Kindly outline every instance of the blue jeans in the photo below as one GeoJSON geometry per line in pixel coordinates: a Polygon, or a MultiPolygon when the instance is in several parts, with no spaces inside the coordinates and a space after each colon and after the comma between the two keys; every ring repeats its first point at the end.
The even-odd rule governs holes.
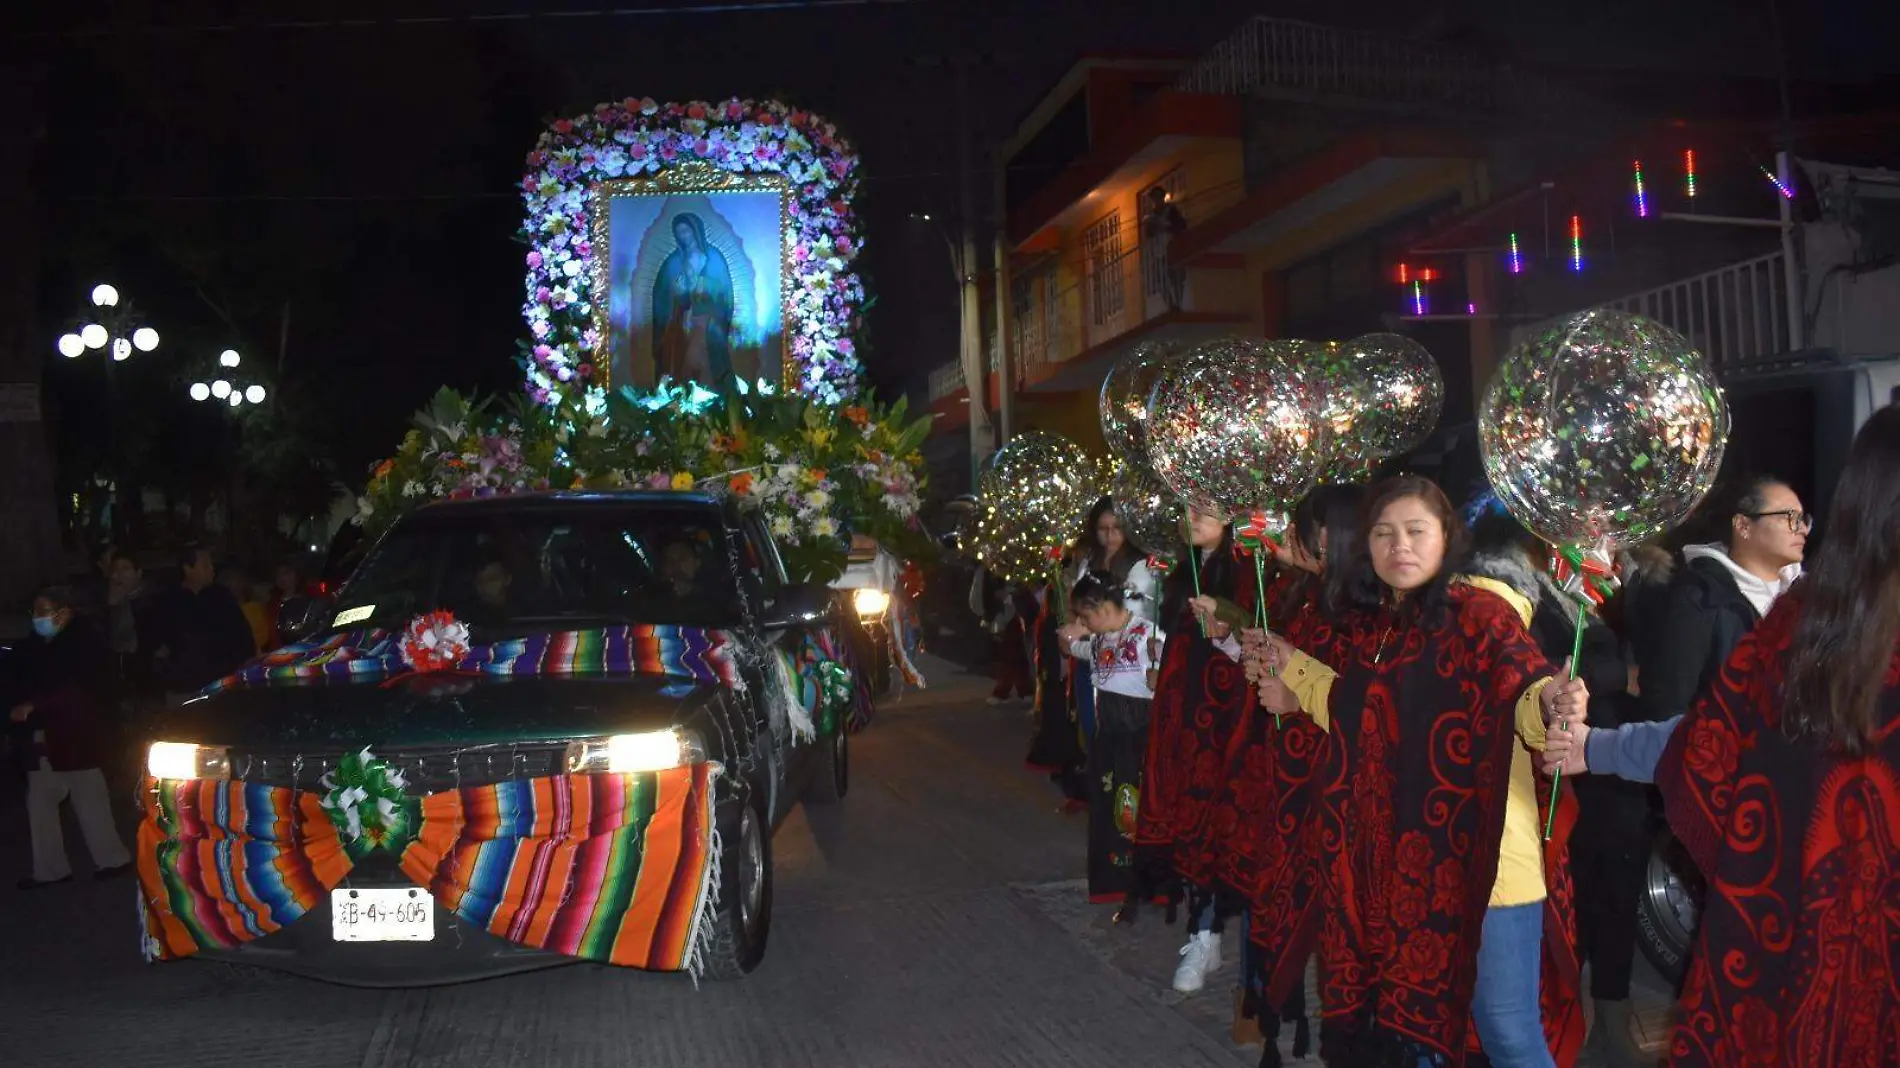
{"type": "Polygon", "coordinates": [[[1471,1012],[1483,1050],[1495,1068],[1555,1068],[1541,1025],[1540,982],[1541,946],[1544,911],[1543,901],[1519,906],[1488,908],[1484,919],[1471,1012]]]}

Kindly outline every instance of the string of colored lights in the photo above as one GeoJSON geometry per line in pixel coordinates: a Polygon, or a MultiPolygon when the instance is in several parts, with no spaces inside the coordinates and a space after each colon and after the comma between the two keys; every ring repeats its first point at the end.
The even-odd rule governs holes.
{"type": "Polygon", "coordinates": [[[1684,151],[1684,172],[1686,196],[1692,200],[1697,196],[1697,182],[1694,150],[1690,149],[1684,151]]]}
{"type": "Polygon", "coordinates": [[[1519,236],[1515,231],[1509,234],[1509,245],[1508,262],[1510,274],[1522,274],[1524,270],[1524,260],[1520,249],[1519,236]]]}
{"type": "Polygon", "coordinates": [[[1570,266],[1573,271],[1580,272],[1583,268],[1582,236],[1581,216],[1572,214],[1570,222],[1570,233],[1571,245],[1570,266]]]}
{"type": "Polygon", "coordinates": [[[1425,315],[1427,311],[1427,300],[1422,281],[1414,280],[1412,284],[1412,298],[1413,314],[1419,316],[1425,315]]]}
{"type": "Polygon", "coordinates": [[[1637,160],[1633,162],[1634,174],[1634,192],[1636,213],[1639,218],[1647,218],[1649,214],[1645,189],[1644,179],[1641,161],[1637,160]]]}

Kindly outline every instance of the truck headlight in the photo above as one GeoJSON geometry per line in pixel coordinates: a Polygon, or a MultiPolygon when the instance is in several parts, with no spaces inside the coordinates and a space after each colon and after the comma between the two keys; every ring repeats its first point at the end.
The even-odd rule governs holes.
{"type": "Polygon", "coordinates": [[[887,592],[875,588],[863,587],[855,590],[853,595],[855,609],[861,618],[869,618],[879,616],[885,613],[889,607],[892,598],[887,592]]]}
{"type": "Polygon", "coordinates": [[[696,732],[680,728],[670,728],[663,730],[622,734],[579,740],[568,744],[567,764],[570,773],[635,773],[660,771],[700,763],[706,759],[703,742],[696,732]]]}
{"type": "Polygon", "coordinates": [[[229,750],[225,748],[178,742],[153,742],[148,749],[147,770],[152,778],[163,780],[182,780],[205,779],[228,780],[230,776],[229,750]]]}

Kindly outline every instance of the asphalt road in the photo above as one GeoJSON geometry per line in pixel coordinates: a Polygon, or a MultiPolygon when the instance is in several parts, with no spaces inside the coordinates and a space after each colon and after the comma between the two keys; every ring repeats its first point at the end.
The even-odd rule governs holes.
{"type": "Polygon", "coordinates": [[[72,884],[20,894],[12,885],[27,872],[23,813],[14,797],[0,800],[0,1066],[220,1066],[414,1068],[429,1066],[703,1066],[1026,1068],[1254,1065],[1261,1047],[1237,1045],[1230,1036],[1236,934],[1227,934],[1227,965],[1202,994],[1186,999],[1168,989],[1181,936],[1152,913],[1132,930],[1110,926],[1107,907],[1089,907],[1083,891],[1083,819],[1059,814],[1053,786],[1021,765],[1030,726],[1025,705],[985,707],[987,684],[936,660],[925,665],[934,687],[882,708],[877,723],[854,739],[852,792],[840,807],[798,810],[777,834],[775,923],[766,962],[745,981],[721,984],[586,965],[450,987],[396,992],[349,989],[269,972],[196,962],[146,966],[139,958],[132,887],[126,881],[91,883],[75,827],[68,830],[80,877],[72,884]]]}
{"type": "Polygon", "coordinates": [[[542,1066],[961,1066],[1250,1065],[1260,1054],[1227,1040],[1225,989],[1185,1003],[1166,988],[1178,935],[1154,922],[1132,934],[1110,930],[1082,903],[1083,825],[1056,812],[1056,791],[1020,764],[1029,729],[1024,706],[985,707],[982,685],[940,661],[933,664],[936,687],[892,705],[854,742],[852,791],[841,807],[797,811],[776,836],[777,907],[767,960],[748,980],[722,984],[587,965],[419,992],[353,990],[267,972],[196,962],[149,966],[139,960],[131,884],[88,882],[77,834],[70,837],[82,875],[72,884],[20,894],[12,884],[27,873],[23,812],[9,800],[0,815],[0,1065],[222,1066],[413,1068],[441,1065],[542,1066]]]}

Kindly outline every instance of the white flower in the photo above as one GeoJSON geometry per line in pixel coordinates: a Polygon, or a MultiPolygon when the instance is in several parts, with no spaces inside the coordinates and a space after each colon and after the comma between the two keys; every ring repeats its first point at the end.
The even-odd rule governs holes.
{"type": "Polygon", "coordinates": [[[774,536],[782,538],[790,537],[794,530],[792,518],[782,515],[773,517],[771,524],[771,530],[774,536]]]}
{"type": "Polygon", "coordinates": [[[816,520],[812,525],[813,534],[820,537],[831,537],[837,535],[837,526],[835,521],[827,515],[816,520]]]}
{"type": "Polygon", "coordinates": [[[821,489],[812,492],[807,499],[809,506],[813,509],[823,509],[827,507],[831,500],[830,494],[821,489]]]}
{"type": "Polygon", "coordinates": [[[575,258],[569,258],[562,265],[562,272],[569,278],[575,278],[580,275],[582,268],[582,264],[580,260],[575,258]]]}
{"type": "Polygon", "coordinates": [[[415,480],[409,480],[404,485],[401,491],[402,496],[406,498],[412,498],[424,494],[424,488],[422,484],[415,480]]]}

